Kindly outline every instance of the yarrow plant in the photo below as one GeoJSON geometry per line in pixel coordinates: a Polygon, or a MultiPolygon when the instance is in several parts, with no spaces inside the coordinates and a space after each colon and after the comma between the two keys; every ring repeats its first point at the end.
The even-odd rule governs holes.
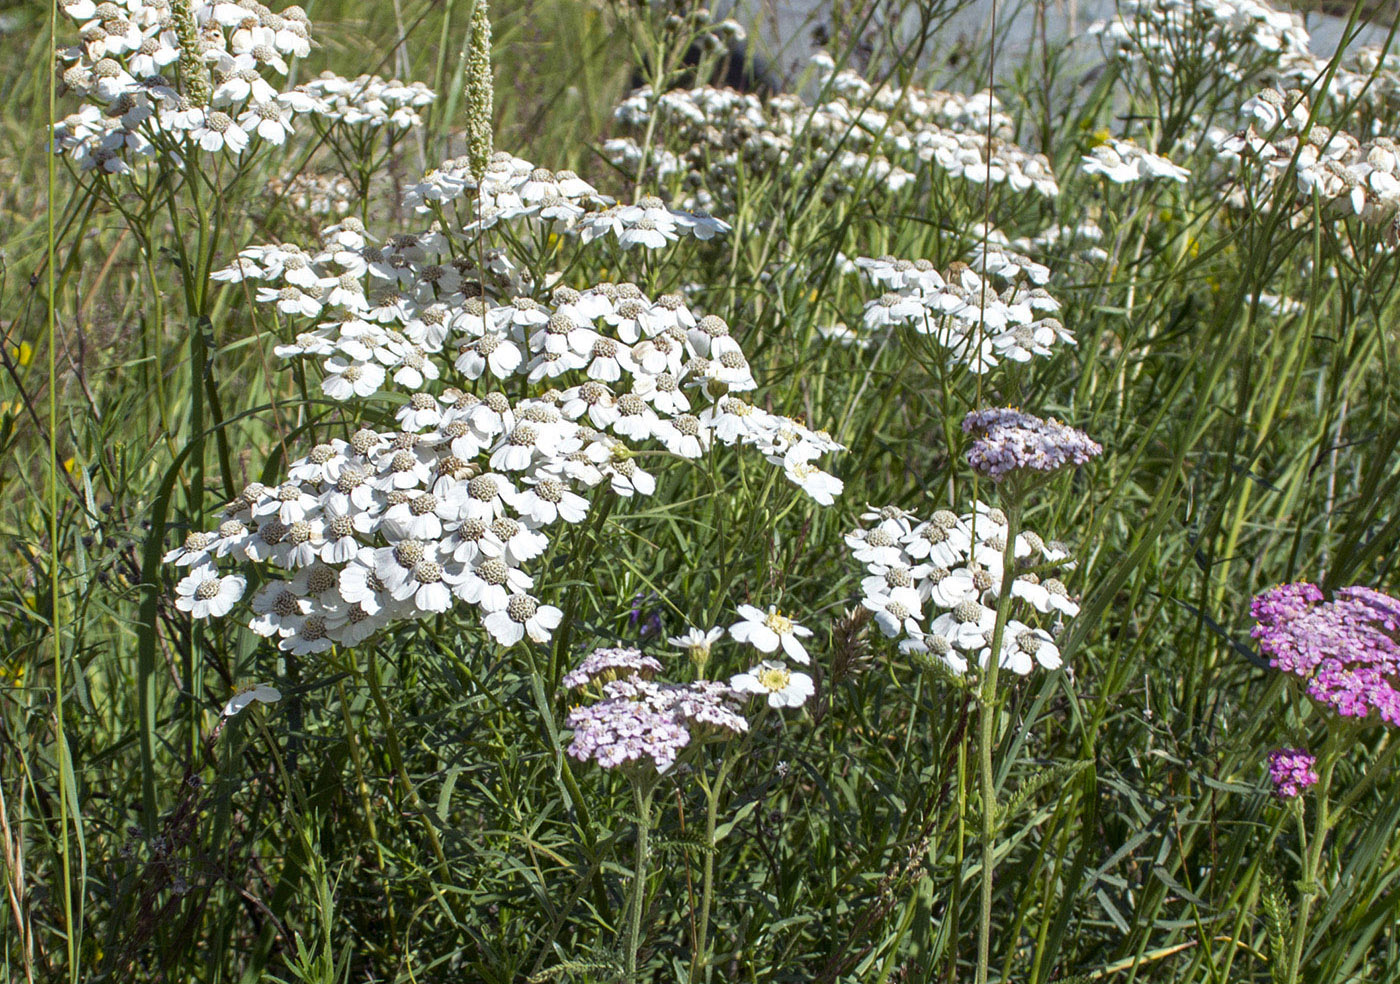
{"type": "MultiPolygon", "coordinates": [[[[956,674],[966,673],[970,665],[987,666],[997,621],[998,604],[1005,584],[1008,518],[1003,511],[978,502],[973,512],[961,514],[939,509],[926,520],[892,505],[865,513],[866,524],[844,538],[854,560],[865,565],[862,605],[872,612],[882,635],[898,641],[900,651],[918,660],[936,660],[956,674]]],[[[1075,566],[1067,549],[1025,529],[1016,535],[1010,597],[1015,600],[1017,617],[1005,622],[998,664],[1023,677],[1038,667],[1053,671],[1062,663],[1050,629],[1058,630],[1064,619],[1077,615],[1080,607],[1054,572],[1075,566]]]]}
{"type": "MultiPolygon", "coordinates": [[[[1302,810],[1296,811],[1300,843],[1308,844],[1303,856],[1295,940],[1288,955],[1287,980],[1297,980],[1303,957],[1301,940],[1306,936],[1312,906],[1322,890],[1318,880],[1324,864],[1323,846],[1342,812],[1332,798],[1332,779],[1342,753],[1357,742],[1358,726],[1375,720],[1392,729],[1400,724],[1400,694],[1394,683],[1400,676],[1400,602],[1383,592],[1363,586],[1337,588],[1330,601],[1319,587],[1306,582],[1286,583],[1264,591],[1252,600],[1251,613],[1257,623],[1252,634],[1272,666],[1282,672],[1309,699],[1331,712],[1323,716],[1327,737],[1316,755],[1300,748],[1276,750],[1268,758],[1269,776],[1277,798],[1294,801],[1306,790],[1313,788],[1312,831],[1308,832],[1302,810]]],[[[1343,804],[1353,802],[1388,766],[1396,750],[1393,741],[1348,792],[1343,804]]]]}
{"type": "MultiPolygon", "coordinates": [[[[679,293],[649,297],[633,284],[603,283],[576,289],[557,282],[546,291],[502,249],[478,242],[497,224],[531,224],[575,238],[581,248],[606,232],[622,247],[662,248],[684,232],[703,240],[724,230],[723,223],[669,210],[655,200],[613,207],[586,183],[497,152],[479,182],[465,160],[447,163],[409,190],[407,202],[438,220],[420,233],[392,235],[376,246],[361,223],[350,218],[327,228],[316,252],[285,244],[246,248],[216,279],[260,284],[256,296],[298,329],[294,340],[275,349],[281,357],[319,359],[322,391],[333,400],[356,404],[389,390],[404,393],[396,432],[364,428],[318,445],[291,465],[280,487],[251,486],[227,508],[218,529],[191,535],[170,561],[208,566],[216,557],[271,564],[295,575],[267,581],[252,601],[252,628],[293,653],[356,645],[389,623],[441,614],[460,601],[478,607],[484,626],[500,644],[549,640],[563,612],[539,601],[525,565],[549,548],[551,527],[585,522],[593,488],[624,498],[652,495],[658,483],[637,452],[658,444],[672,461],[713,455],[716,444],[753,446],[818,503],[834,502],[842,483],[813,462],[841,446],[828,435],[748,403],[738,395],[759,385],[727,322],[695,312],[679,293]],[[462,253],[455,244],[463,237],[476,245],[462,253]]],[[[220,587],[218,608],[223,615],[234,586],[220,587]]]]}
{"type": "Polygon", "coordinates": [[[1316,585],[1303,582],[1280,585],[1256,596],[1250,610],[1257,623],[1252,634],[1274,667],[1299,679],[1307,695],[1342,717],[1357,719],[1373,717],[1392,727],[1400,726],[1400,692],[1394,684],[1400,677],[1400,602],[1382,592],[1359,586],[1339,588],[1330,602],[1316,585]]]}
{"type": "Polygon", "coordinates": [[[1299,748],[1277,749],[1268,755],[1268,773],[1276,796],[1281,799],[1294,799],[1309,787],[1316,784],[1319,778],[1315,770],[1316,758],[1305,750],[1299,748]]]}
{"type": "Polygon", "coordinates": [[[825,37],[805,70],[684,0],[508,5],[494,41],[488,2],[372,5],[313,32],[305,11],[246,0],[60,0],[57,51],[28,6],[0,14],[0,35],[36,38],[35,55],[0,67],[20,114],[54,88],[46,195],[20,142],[0,282],[0,445],[20,453],[5,478],[7,655],[0,659],[0,731],[17,741],[23,782],[0,781],[0,832],[10,901],[4,960],[26,979],[208,977],[524,980],[1069,980],[1130,972],[1175,981],[1390,980],[1400,604],[1378,590],[1285,585],[1255,599],[1257,660],[1227,638],[1243,571],[1328,570],[1328,584],[1391,576],[1398,430],[1389,414],[1400,206],[1400,60],[1386,52],[1315,54],[1301,18],[1257,0],[1123,0],[1096,34],[1109,64],[1085,73],[1082,37],[1057,50],[1051,10],[1027,60],[938,28],[957,3],[817,4],[825,37]],[[49,460],[52,498],[30,496],[29,456],[49,460]],[[578,41],[518,55],[521,28],[578,41]],[[646,83],[613,106],[599,104],[631,73],[646,83]]]}
{"type": "Polygon", "coordinates": [[[71,0],[60,7],[76,26],[82,40],[61,52],[63,87],[89,100],[82,110],[61,120],[54,130],[54,150],[73,156],[80,169],[125,175],[144,162],[177,161],[200,153],[241,155],[259,142],[280,146],[294,130],[296,117],[307,117],[363,129],[401,131],[422,124],[417,111],[435,98],[427,86],[365,75],[351,81],[327,72],[310,82],[282,89],[278,80],[288,77],[289,60],[309,55],[313,44],[309,19],[301,6],[291,5],[277,13],[255,0],[200,2],[191,0],[71,0]]]}
{"type": "MultiPolygon", "coordinates": [[[[591,693],[598,699],[568,711],[564,725],[572,732],[567,755],[625,775],[632,789],[638,830],[632,884],[628,902],[629,925],[622,943],[626,974],[635,974],[649,857],[649,833],[653,822],[652,801],[660,777],[672,771],[685,755],[695,766],[694,774],[707,799],[706,844],[713,848],[719,800],[727,773],[740,756],[726,751],[712,782],[698,751],[707,745],[728,744],[751,733],[751,723],[743,712],[749,694],[763,697],[770,708],[798,708],[815,690],[809,675],[791,672],[782,662],[768,660],[726,682],[702,679],[683,684],[657,682],[652,677],[662,669],[659,661],[635,648],[604,647],[593,650],[561,682],[566,691],[591,693]]],[[[690,651],[690,663],[701,671],[708,662],[712,645],[722,636],[719,630],[695,630],[669,641],[690,651]]],[[[714,871],[707,855],[702,882],[702,911],[696,960],[703,960],[714,871]]],[[[739,642],[746,633],[732,633],[739,642]]],[[[777,649],[777,634],[770,649],[777,649]]]]}
{"type": "Polygon", "coordinates": [[[1075,345],[1074,335],[1054,316],[1060,309],[1059,302],[1035,282],[1042,279],[1041,268],[1022,256],[1012,263],[1008,249],[994,246],[973,257],[978,267],[959,262],[941,274],[926,260],[858,257],[853,265],[885,292],[865,305],[862,337],[868,345],[899,326],[907,326],[936,344],[951,367],[963,367],[975,374],[987,373],[1005,362],[1022,363],[1052,356],[1058,346],[1075,345]],[[1003,289],[996,288],[996,279],[1015,281],[1003,289]]]}
{"type": "Polygon", "coordinates": [[[1035,472],[1045,473],[1084,464],[1102,453],[1102,447],[1083,433],[1052,418],[1043,419],[1013,408],[996,408],[970,411],[962,420],[962,430],[974,438],[967,452],[968,463],[976,471],[998,482],[1012,474],[1035,472]]]}
{"type": "Polygon", "coordinates": [[[916,175],[929,168],[971,186],[1000,186],[1053,199],[1060,190],[1047,157],[1025,150],[1014,142],[1015,121],[991,93],[963,94],[888,83],[875,87],[851,69],[839,69],[823,51],[811,61],[819,96],[811,105],[795,95],[784,94],[765,99],[754,94],[707,86],[656,93],[649,85],[636,90],[616,108],[616,119],[644,139],[626,135],[606,142],[604,151],[615,165],[663,183],[674,181],[696,190],[694,200],[701,208],[732,204],[742,181],[768,175],[789,186],[834,177],[822,194],[833,198],[869,174],[884,194],[894,196],[918,186],[916,175]],[[645,139],[658,130],[665,134],[665,144],[657,147],[645,139]]]}

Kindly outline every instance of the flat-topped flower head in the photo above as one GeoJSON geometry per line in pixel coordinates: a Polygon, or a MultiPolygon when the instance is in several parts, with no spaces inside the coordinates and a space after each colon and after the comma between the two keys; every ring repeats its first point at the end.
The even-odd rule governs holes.
{"type": "Polygon", "coordinates": [[[751,644],[761,652],[768,653],[776,651],[780,646],[789,657],[803,664],[810,663],[810,658],[800,639],[812,635],[812,630],[805,628],[772,605],[766,613],[751,605],[740,605],[737,610],[744,619],[730,627],[729,632],[736,641],[751,644]]]}
{"type": "Polygon", "coordinates": [[[561,683],[566,690],[581,689],[595,683],[606,683],[616,679],[632,676],[649,679],[663,668],[655,658],[643,655],[639,649],[602,647],[592,651],[577,668],[564,676],[561,683]]]}
{"type": "Polygon", "coordinates": [[[1035,472],[1044,473],[1083,464],[1102,453],[1102,447],[1082,432],[1052,418],[1045,419],[1011,408],[990,408],[971,411],[963,419],[962,430],[975,438],[967,453],[968,462],[974,469],[997,482],[1014,473],[1035,472]]]}
{"type": "Polygon", "coordinates": [[[592,761],[606,769],[649,765],[657,774],[664,774],[674,765],[677,757],[690,741],[690,734],[669,710],[658,708],[647,702],[620,697],[571,710],[565,725],[575,732],[566,752],[580,762],[592,761]]]}
{"type": "Polygon", "coordinates": [[[178,583],[176,605],[179,610],[189,612],[193,618],[202,619],[225,616],[242,596],[246,587],[246,579],[240,575],[220,576],[216,568],[209,562],[193,566],[189,574],[178,583]]]}
{"type": "Polygon", "coordinates": [[[1282,585],[1263,592],[1252,601],[1251,613],[1258,623],[1252,633],[1273,667],[1301,678],[1307,694],[1344,717],[1364,718],[1374,713],[1386,724],[1400,727],[1400,691],[1394,682],[1400,678],[1400,602],[1381,592],[1358,586],[1339,589],[1330,602],[1315,585],[1302,582],[1282,585]]]}
{"type": "Polygon", "coordinates": [[[1302,748],[1286,748],[1272,751],[1268,757],[1269,776],[1275,796],[1284,800],[1297,798],[1305,789],[1319,782],[1319,777],[1314,768],[1316,761],[1315,757],[1302,748]]]}
{"type": "Polygon", "coordinates": [[[661,775],[672,767],[681,751],[693,742],[729,738],[748,731],[748,722],[737,709],[737,692],[723,682],[703,681],[683,685],[655,683],[634,675],[604,684],[604,700],[589,706],[573,709],[565,722],[575,732],[567,752],[579,761],[593,761],[605,768],[649,766],[661,775]]]}

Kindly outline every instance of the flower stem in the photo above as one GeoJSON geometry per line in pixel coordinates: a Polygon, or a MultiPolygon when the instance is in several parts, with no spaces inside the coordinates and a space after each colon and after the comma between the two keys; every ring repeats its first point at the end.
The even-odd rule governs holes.
{"type": "Polygon", "coordinates": [[[637,981],[637,954],[639,950],[647,873],[651,804],[655,784],[634,779],[632,786],[634,805],[637,815],[637,833],[633,880],[629,905],[629,924],[625,947],[625,980],[630,984],[637,981]]]}
{"type": "Polygon", "coordinates": [[[735,760],[727,754],[721,764],[715,783],[705,789],[707,805],[705,842],[706,848],[703,861],[701,905],[695,952],[693,956],[690,977],[692,984],[700,980],[702,973],[708,976],[708,934],[713,892],[715,834],[719,801],[726,778],[735,760]]]}
{"type": "Polygon", "coordinates": [[[982,860],[977,966],[974,984],[987,984],[990,959],[991,913],[995,862],[996,790],[993,754],[997,739],[996,728],[998,709],[997,682],[1002,641],[1010,611],[1011,589],[1015,574],[1015,543],[1019,530],[1019,501],[1014,493],[1008,497],[1006,542],[1004,551],[1001,587],[989,654],[982,681],[978,739],[980,784],[982,860]]]}
{"type": "Polygon", "coordinates": [[[1325,840],[1331,823],[1328,793],[1336,756],[1330,740],[1324,748],[1316,791],[1316,805],[1311,843],[1307,843],[1304,816],[1299,814],[1299,834],[1304,846],[1302,882],[1298,915],[1294,928],[1292,949],[1290,954],[1286,979],[1291,984],[1297,984],[1311,909],[1320,892],[1317,882],[1325,840]]]}

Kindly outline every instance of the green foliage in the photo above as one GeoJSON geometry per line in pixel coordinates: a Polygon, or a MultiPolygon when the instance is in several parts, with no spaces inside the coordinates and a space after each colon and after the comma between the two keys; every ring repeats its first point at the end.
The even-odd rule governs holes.
{"type": "MultiPolygon", "coordinates": [[[[632,892],[640,892],[639,980],[952,981],[973,973],[980,878],[976,687],[906,657],[854,615],[860,576],[842,540],[867,502],[930,512],[979,492],[960,463],[958,422],[969,407],[1017,399],[1067,419],[1105,444],[1103,460],[1039,489],[1025,520],[1073,544],[1083,610],[1059,641],[1068,670],[1006,682],[996,763],[992,976],[1003,981],[1282,981],[1295,951],[1299,980],[1388,981],[1400,971],[1400,809],[1389,734],[1358,728],[1336,759],[1330,821],[1308,884],[1316,805],[1280,805],[1265,789],[1266,751],[1329,733],[1324,719],[1261,664],[1249,640],[1249,597],[1285,579],[1397,588],[1400,419],[1394,366],[1400,260],[1375,226],[1310,207],[1229,206],[1206,179],[1119,187],[1076,170],[1099,130],[1131,117],[1164,141],[1225,98],[1208,50],[1176,76],[1077,78],[1052,49],[1015,67],[982,52],[1025,145],[1045,149],[1063,189],[1054,201],[928,172],[898,196],[871,170],[853,182],[818,167],[808,180],[758,165],[740,175],[728,238],[708,249],[677,248],[663,286],[698,283],[695,303],[741,330],[767,405],[826,429],[850,449],[834,463],[846,490],[829,510],[793,494],[761,458],[722,451],[703,467],[660,462],[658,494],[619,504],[556,544],[538,567],[569,622],[552,649],[498,648],[471,618],[444,617],[398,628],[373,648],[292,658],[233,624],[193,623],[173,606],[162,555],[251,481],[272,481],[314,440],[393,417],[387,402],[367,417],[315,397],[303,369],[282,369],[270,350],[290,336],[242,286],[199,279],[249,242],[310,241],[328,220],[297,205],[295,175],[342,174],[371,229],[404,227],[399,188],[469,145],[470,1],[310,4],[323,44],[299,71],[376,72],[424,81],[440,93],[423,126],[372,162],[311,133],[179,209],[161,211],[65,164],[49,202],[45,179],[49,55],[42,9],[18,6],[0,72],[3,251],[0,257],[0,539],[0,828],[5,970],[13,981],[619,981],[632,892]],[[593,645],[660,641],[630,616],[636,599],[655,609],[665,634],[732,621],[735,604],[781,602],[810,627],[818,693],[804,710],[764,715],[740,756],[715,748],[656,787],[648,875],[635,887],[636,808],[625,781],[567,758],[558,677],[593,645]],[[824,338],[817,327],[859,321],[865,294],[838,269],[841,255],[925,257],[944,268],[978,242],[984,217],[1012,236],[1093,217],[1104,231],[1102,261],[1046,253],[1078,347],[1019,374],[1015,391],[948,374],[928,341],[908,332],[865,350],[824,338]],[[236,685],[274,678],[285,700],[220,717],[236,685]]],[[[679,52],[640,4],[493,3],[494,145],[554,169],[573,168],[621,200],[637,188],[678,198],[697,189],[616,172],[598,151],[635,63],[664,81],[679,52]]],[[[1400,112],[1389,106],[1330,112],[1328,125],[1394,134],[1400,112]]],[[[1217,163],[1211,148],[1177,145],[1171,159],[1203,176],[1217,163]]],[[[887,69],[895,83],[926,73],[911,51],[887,69]]],[[[567,272],[581,284],[610,276],[593,259],[567,272]]]]}

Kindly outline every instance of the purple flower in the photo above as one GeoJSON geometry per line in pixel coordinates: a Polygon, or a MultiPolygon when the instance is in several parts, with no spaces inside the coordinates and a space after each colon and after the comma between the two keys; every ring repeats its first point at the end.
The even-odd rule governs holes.
{"type": "Polygon", "coordinates": [[[640,650],[633,648],[598,648],[589,654],[577,668],[564,676],[561,683],[566,690],[580,689],[594,682],[606,683],[619,678],[635,675],[647,680],[662,668],[660,663],[652,657],[643,655],[640,650]]]}
{"type": "Polygon", "coordinates": [[[1277,749],[1268,755],[1268,766],[1270,780],[1274,787],[1274,794],[1281,799],[1291,799],[1297,797],[1305,789],[1319,782],[1319,777],[1314,769],[1315,757],[1303,749],[1277,749]]]}
{"type": "Polygon", "coordinates": [[[645,594],[639,593],[635,595],[629,617],[629,625],[637,630],[639,640],[645,641],[649,638],[660,634],[663,626],[659,607],[648,607],[659,599],[654,592],[645,594]]]}
{"type": "Polygon", "coordinates": [[[963,419],[962,430],[976,438],[967,452],[968,463],[976,470],[998,482],[1014,471],[1050,472],[1066,466],[1077,466],[1101,454],[1103,448],[1082,432],[1052,418],[1043,419],[1013,408],[987,408],[969,412],[963,419]]]}
{"type": "Polygon", "coordinates": [[[1307,694],[1345,717],[1363,718],[1375,712],[1385,724],[1400,726],[1400,692],[1393,682],[1400,678],[1400,642],[1396,641],[1400,621],[1400,602],[1380,592],[1360,586],[1339,589],[1330,602],[1316,586],[1302,582],[1278,586],[1255,597],[1250,610],[1257,623],[1252,633],[1273,667],[1302,678],[1307,694]]]}

